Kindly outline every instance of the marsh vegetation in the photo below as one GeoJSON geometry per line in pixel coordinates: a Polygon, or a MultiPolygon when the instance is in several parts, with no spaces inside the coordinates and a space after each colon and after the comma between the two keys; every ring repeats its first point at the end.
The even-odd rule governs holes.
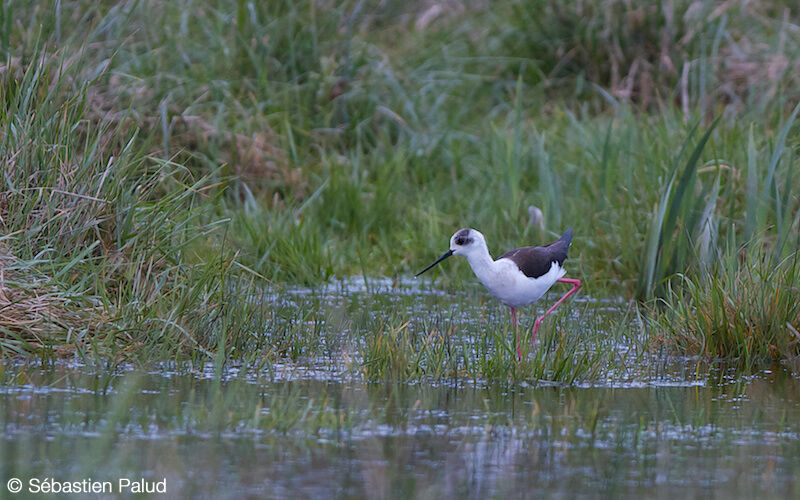
{"type": "MultiPolygon", "coordinates": [[[[468,1],[223,1],[11,2],[0,11],[0,308],[0,374],[7,441],[0,472],[40,473],[66,453],[66,437],[36,448],[32,470],[20,470],[31,429],[16,421],[27,410],[12,401],[24,388],[56,384],[53,369],[69,380],[66,400],[55,401],[65,420],[86,418],[85,465],[127,439],[145,439],[148,420],[179,454],[178,428],[227,437],[208,449],[222,454],[241,439],[270,448],[291,442],[292,458],[312,450],[334,463],[326,473],[339,473],[354,435],[385,444],[396,437],[402,454],[419,410],[453,419],[444,432],[487,432],[462,446],[481,448],[481,440],[509,436],[520,463],[549,464],[550,492],[570,467],[588,466],[609,493],[648,494],[666,433],[694,432],[722,450],[720,483],[735,486],[736,465],[773,455],[761,476],[775,496],[792,492],[796,461],[778,462],[797,444],[796,429],[782,426],[796,411],[791,401],[800,360],[800,155],[800,12],[794,2],[699,1],[648,2],[468,1]],[[585,283],[578,298],[545,322],[535,348],[527,342],[538,305],[527,309],[517,334],[506,311],[481,291],[464,263],[450,262],[415,282],[409,277],[441,252],[458,227],[480,228],[495,256],[522,244],[542,244],[572,226],[575,236],[566,269],[585,283]],[[557,446],[598,449],[596,438],[625,452],[639,468],[600,471],[601,457],[573,459],[520,451],[529,432],[541,450],[552,449],[559,431],[571,435],[557,446]],[[194,405],[184,413],[154,395],[139,415],[126,410],[145,393],[142,384],[175,391],[194,405]],[[658,406],[621,420],[614,413],[637,396],[625,391],[648,385],[658,406]],[[736,447],[745,434],[770,450],[736,447]],[[86,414],[83,391],[95,392],[98,406],[86,414]],[[749,394],[759,387],[748,405],[718,394],[749,394]],[[451,397],[466,398],[464,410],[441,403],[451,397]],[[515,360],[516,334],[526,348],[522,361],[515,360]],[[691,402],[688,387],[702,387],[703,396],[691,402]],[[624,487],[626,470],[640,481],[624,487]],[[134,427],[130,438],[115,433],[134,427]]],[[[383,486],[435,496],[437,489],[399,474],[383,486]]],[[[138,470],[147,457],[126,458],[126,447],[108,470],[138,470]]],[[[493,477],[473,491],[502,494],[501,482],[481,469],[467,480],[493,477]]],[[[676,476],[698,464],[680,445],[676,476]]],[[[75,424],[44,416],[41,425],[54,433],[75,424]]],[[[359,494],[366,481],[352,480],[342,494],[359,494]]],[[[437,476],[443,455],[433,451],[430,477],[437,476]]],[[[464,450],[443,437],[452,458],[464,450]]],[[[242,470],[228,453],[225,466],[242,470]]]]}

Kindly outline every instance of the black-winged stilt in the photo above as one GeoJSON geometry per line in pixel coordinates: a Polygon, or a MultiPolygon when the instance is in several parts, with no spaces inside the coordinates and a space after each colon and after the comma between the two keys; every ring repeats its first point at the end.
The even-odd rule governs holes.
{"type": "MultiPolygon", "coordinates": [[[[535,321],[531,341],[533,346],[541,321],[569,297],[576,292],[581,285],[581,281],[577,279],[563,278],[566,272],[563,266],[572,238],[572,230],[568,229],[556,242],[543,246],[517,248],[506,253],[494,261],[490,254],[483,234],[476,230],[465,228],[456,232],[450,239],[450,249],[430,265],[416,275],[417,277],[452,255],[460,255],[466,257],[475,275],[491,294],[510,308],[514,328],[517,328],[516,308],[533,303],[538,300],[557,282],[572,284],[572,289],[568,292],[535,321]]],[[[517,354],[521,359],[521,347],[517,344],[517,354]]]]}

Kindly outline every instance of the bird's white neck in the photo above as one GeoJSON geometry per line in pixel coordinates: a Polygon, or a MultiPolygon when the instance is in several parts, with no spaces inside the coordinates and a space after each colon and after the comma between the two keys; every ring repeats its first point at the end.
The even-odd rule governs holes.
{"type": "Polygon", "coordinates": [[[467,259],[475,275],[482,283],[486,284],[496,272],[495,267],[495,262],[485,246],[481,246],[464,255],[467,259]]]}

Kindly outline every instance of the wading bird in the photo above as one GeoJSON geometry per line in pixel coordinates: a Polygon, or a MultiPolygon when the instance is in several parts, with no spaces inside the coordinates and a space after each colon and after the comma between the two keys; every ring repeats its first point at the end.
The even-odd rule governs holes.
{"type": "MultiPolygon", "coordinates": [[[[416,275],[417,277],[452,255],[460,255],[466,258],[476,276],[492,295],[510,308],[513,326],[517,328],[516,308],[536,302],[557,282],[572,284],[572,288],[568,292],[535,321],[531,341],[533,346],[541,321],[569,297],[576,292],[581,285],[581,280],[562,277],[566,274],[563,264],[567,256],[572,237],[572,230],[568,229],[557,241],[545,246],[523,247],[512,250],[493,260],[489,252],[483,234],[476,230],[465,228],[456,232],[450,239],[450,249],[430,265],[416,275]]],[[[517,356],[521,359],[521,348],[517,342],[517,356]]]]}

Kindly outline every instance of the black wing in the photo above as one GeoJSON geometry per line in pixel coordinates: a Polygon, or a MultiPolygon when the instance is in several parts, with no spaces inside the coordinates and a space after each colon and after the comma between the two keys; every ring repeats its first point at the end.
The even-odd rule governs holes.
{"type": "Polygon", "coordinates": [[[560,239],[546,246],[528,247],[517,248],[506,253],[499,257],[512,260],[525,275],[530,278],[537,278],[547,273],[550,269],[553,262],[557,262],[561,266],[566,258],[572,237],[572,229],[567,229],[560,239]]]}

